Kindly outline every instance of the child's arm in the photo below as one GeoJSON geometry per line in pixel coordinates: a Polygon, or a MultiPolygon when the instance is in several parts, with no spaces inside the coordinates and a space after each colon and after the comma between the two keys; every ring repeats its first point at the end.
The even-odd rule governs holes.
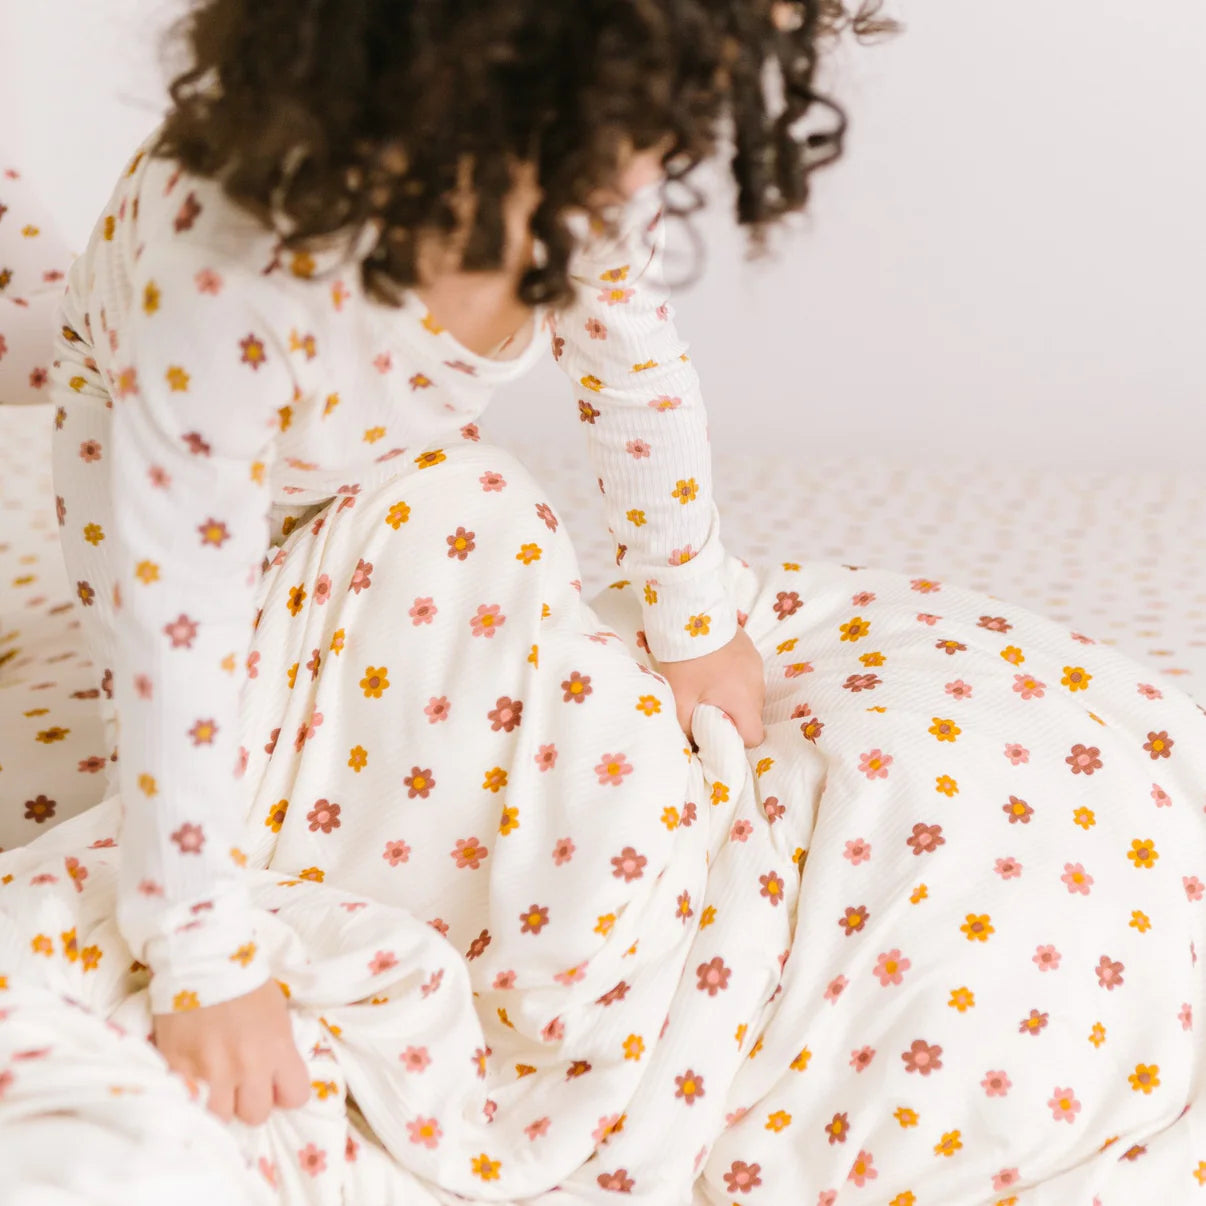
{"type": "Polygon", "coordinates": [[[254,618],[255,587],[268,537],[268,459],[278,407],[291,400],[292,374],[253,291],[261,287],[252,272],[239,273],[184,242],[154,240],[134,269],[132,311],[114,332],[100,330],[100,312],[90,315],[93,342],[108,341],[112,423],[110,448],[101,451],[109,473],[114,529],[102,536],[113,574],[117,652],[113,686],[120,720],[119,767],[123,811],[117,923],[136,956],[151,968],[150,1005],[154,1015],[189,1010],[233,999],[265,983],[269,970],[260,951],[237,850],[247,805],[239,776],[239,697],[254,618]]]}
{"type": "Polygon", "coordinates": [[[72,258],[34,190],[16,169],[0,153],[0,404],[27,404],[47,401],[46,385],[51,356],[54,313],[63,292],[66,273],[72,258]]]}
{"type": "Polygon", "coordinates": [[[730,713],[750,745],[761,741],[762,662],[741,629],[721,571],[726,559],[713,495],[707,420],[697,375],[674,325],[668,293],[661,278],[665,230],[655,192],[646,189],[630,204],[620,237],[585,246],[576,255],[571,271],[579,298],[557,317],[553,352],[575,386],[579,414],[588,435],[591,458],[599,478],[609,527],[616,541],[618,565],[641,594],[646,642],[674,689],[684,727],[688,731],[695,702],[714,702],[730,713]]]}

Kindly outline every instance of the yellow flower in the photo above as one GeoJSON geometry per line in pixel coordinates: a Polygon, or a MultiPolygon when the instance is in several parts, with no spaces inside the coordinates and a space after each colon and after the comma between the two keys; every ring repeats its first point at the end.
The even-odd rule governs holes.
{"type": "Polygon", "coordinates": [[[928,732],[939,740],[953,743],[962,732],[961,728],[952,720],[934,717],[933,723],[928,732]]]}
{"type": "Polygon", "coordinates": [[[340,403],[340,397],[337,391],[328,395],[324,402],[323,418],[329,416],[340,403]]]}
{"type": "Polygon", "coordinates": [[[521,546],[519,551],[516,555],[516,559],[527,565],[541,559],[542,553],[540,546],[534,543],[526,543],[521,546]]]}
{"type": "Polygon", "coordinates": [[[780,1132],[792,1123],[792,1115],[784,1110],[779,1110],[770,1114],[764,1128],[776,1133],[780,1132]]]}
{"type": "Polygon", "coordinates": [[[325,872],[321,869],[317,867],[311,867],[301,870],[298,874],[298,878],[318,883],[324,882],[325,878],[325,872]]]}
{"type": "Polygon", "coordinates": [[[287,681],[290,690],[294,689],[299,668],[299,663],[296,662],[291,665],[287,672],[287,681]]]}
{"type": "Polygon", "coordinates": [[[671,497],[677,499],[683,505],[695,500],[698,492],[698,484],[693,477],[685,480],[679,479],[676,483],[675,489],[671,492],[671,497]]]}
{"type": "Polygon", "coordinates": [[[1093,676],[1082,667],[1071,667],[1065,666],[1061,684],[1073,692],[1086,690],[1093,676]]]}
{"type": "Polygon", "coordinates": [[[986,942],[995,929],[991,924],[990,916],[967,914],[965,923],[960,928],[969,941],[975,941],[986,942]]]}
{"type": "Polygon", "coordinates": [[[232,846],[229,852],[229,856],[233,864],[239,867],[246,867],[247,863],[247,854],[237,847],[232,846]]]}
{"type": "Polygon", "coordinates": [[[51,728],[39,731],[35,736],[35,740],[42,744],[51,744],[63,740],[70,734],[71,730],[57,726],[52,726],[51,728]]]}
{"type": "Polygon", "coordinates": [[[919,1119],[917,1113],[911,1108],[902,1106],[897,1109],[893,1115],[901,1128],[906,1129],[918,1125],[919,1119]]]}
{"type": "Polygon", "coordinates": [[[783,562],[782,565],[783,570],[790,572],[794,571],[798,572],[800,568],[799,563],[793,562],[783,562]]]}
{"type": "Polygon", "coordinates": [[[647,521],[644,510],[639,509],[631,509],[626,514],[626,518],[635,526],[639,527],[645,525],[647,521]]]}
{"type": "Polygon", "coordinates": [[[650,695],[642,695],[639,699],[636,705],[636,710],[640,711],[648,717],[661,712],[661,705],[660,701],[656,696],[650,695]]]}
{"type": "Polygon", "coordinates": [[[914,1194],[910,1190],[906,1190],[895,1196],[889,1204],[889,1206],[916,1206],[916,1199],[914,1194]]]}
{"type": "Polygon", "coordinates": [[[1095,1048],[1099,1048],[1104,1042],[1106,1038],[1106,1028],[1099,1022],[1095,1022],[1090,1033],[1089,1040],[1095,1048]]]}
{"type": "Polygon", "coordinates": [[[330,650],[336,654],[340,653],[344,647],[345,641],[345,630],[341,628],[336,630],[332,637],[330,645],[330,650]]]}
{"type": "Polygon", "coordinates": [[[367,666],[362,679],[359,684],[365,697],[378,699],[382,697],[382,692],[390,686],[387,674],[387,667],[379,667],[367,666]]]}
{"type": "Polygon", "coordinates": [[[966,987],[961,987],[951,992],[951,996],[948,1006],[954,1008],[962,1014],[975,1005],[974,993],[966,987]]]}
{"type": "Polygon", "coordinates": [[[950,1157],[963,1147],[961,1140],[961,1133],[958,1129],[943,1134],[941,1141],[933,1148],[935,1154],[950,1157]]]}
{"type": "Polygon", "coordinates": [[[630,1034],[623,1042],[623,1048],[625,1060],[639,1061],[645,1049],[645,1045],[641,1036],[634,1034],[630,1034]]]}
{"type": "Polygon", "coordinates": [[[504,836],[508,835],[520,826],[518,808],[515,806],[505,806],[502,812],[499,828],[499,832],[504,836]]]}
{"type": "Polygon", "coordinates": [[[604,387],[604,383],[596,376],[592,375],[588,375],[581,378],[580,382],[585,389],[595,392],[600,392],[604,387]]]}
{"type": "Polygon", "coordinates": [[[279,833],[289,805],[287,799],[282,799],[271,807],[265,820],[265,826],[270,828],[275,833],[279,833]]]}
{"type": "Polygon", "coordinates": [[[144,584],[149,584],[153,583],[159,579],[159,568],[153,561],[145,560],[138,563],[135,570],[135,577],[144,584]]]}
{"type": "Polygon", "coordinates": [[[38,934],[31,941],[31,948],[33,953],[50,956],[53,952],[53,944],[52,940],[48,935],[38,934]]]}
{"type": "MultiPolygon", "coordinates": [[[[841,641],[855,642],[869,634],[871,623],[857,616],[840,626],[841,641]]],[[[865,662],[866,665],[881,664],[877,662],[865,662]]]]}
{"type": "Polygon", "coordinates": [[[402,500],[392,505],[384,521],[396,531],[401,525],[409,520],[411,511],[409,505],[402,500]]]}
{"type": "Polygon", "coordinates": [[[101,958],[103,954],[102,950],[95,945],[82,948],[80,954],[82,970],[84,972],[97,970],[101,958]]]}
{"type": "Polygon", "coordinates": [[[485,1182],[499,1180],[500,1161],[491,1160],[487,1154],[483,1153],[471,1159],[472,1174],[479,1177],[485,1182]]]}
{"type": "Polygon", "coordinates": [[[937,776],[936,785],[936,791],[949,797],[951,797],[959,792],[957,781],[948,775],[937,776]]]}
{"type": "Polygon", "coordinates": [[[301,611],[308,593],[303,585],[298,585],[290,588],[287,603],[287,608],[292,616],[296,617],[301,611]]]}
{"type": "Polygon", "coordinates": [[[249,472],[250,479],[254,484],[263,485],[264,480],[265,464],[260,461],[256,461],[251,464],[249,472]]]}
{"type": "Polygon", "coordinates": [[[706,615],[692,615],[684,628],[692,637],[709,634],[710,625],[710,616],[706,615]]]}
{"type": "Polygon", "coordinates": [[[182,990],[173,996],[172,1007],[174,1011],[182,1012],[200,1008],[200,1003],[195,991],[189,990],[182,990]]]}
{"type": "Polygon", "coordinates": [[[655,605],[658,601],[658,594],[652,583],[647,582],[643,588],[643,592],[645,603],[650,606],[655,605]]]}
{"type": "Polygon", "coordinates": [[[1133,1091],[1149,1094],[1162,1083],[1159,1078],[1159,1066],[1138,1064],[1134,1072],[1127,1078],[1133,1091]]]}
{"type": "Polygon", "coordinates": [[[347,765],[355,772],[358,773],[367,765],[367,752],[361,745],[356,745],[350,751],[347,765]]]}
{"type": "Polygon", "coordinates": [[[910,903],[915,904],[919,903],[928,897],[928,889],[926,884],[922,883],[916,887],[910,896],[910,903]]]}
{"type": "Polygon", "coordinates": [[[279,431],[283,433],[288,430],[292,423],[293,411],[290,405],[285,405],[278,408],[277,412],[279,421],[278,424],[279,431]]]}
{"type": "Polygon", "coordinates": [[[496,793],[506,786],[508,781],[508,774],[503,768],[495,766],[486,772],[482,785],[483,789],[496,793]]]}
{"type": "Polygon", "coordinates": [[[1016,666],[1021,664],[1026,660],[1020,648],[1010,645],[1005,648],[1001,653],[1001,657],[1008,662],[1016,666]]]}
{"type": "Polygon", "coordinates": [[[806,1070],[813,1054],[807,1047],[803,1047],[793,1060],[790,1065],[791,1070],[801,1072],[806,1070]]]}
{"type": "Polygon", "coordinates": [[[101,525],[94,523],[88,523],[83,530],[84,539],[93,546],[97,546],[104,538],[104,533],[101,525]]]}
{"type": "Polygon", "coordinates": [[[414,462],[420,469],[424,469],[435,466],[445,461],[447,458],[442,450],[433,450],[422,453],[419,457],[415,458],[414,462]]]}
{"type": "Polygon", "coordinates": [[[364,431],[362,438],[364,442],[371,444],[376,442],[386,435],[386,428],[379,426],[374,426],[364,431]]]}
{"type": "Polygon", "coordinates": [[[154,313],[158,310],[161,298],[161,293],[158,287],[153,281],[149,281],[146,285],[144,289],[143,307],[146,314],[150,315],[154,313]]]}
{"type": "Polygon", "coordinates": [[[780,643],[776,648],[777,654],[784,654],[793,651],[798,642],[798,638],[790,638],[780,643]]]}
{"type": "Polygon", "coordinates": [[[1146,933],[1151,927],[1151,922],[1149,917],[1141,910],[1133,910],[1131,916],[1129,927],[1135,929],[1140,933],[1146,933]]]}
{"type": "Polygon", "coordinates": [[[599,276],[599,280],[611,283],[616,283],[626,280],[629,270],[629,265],[624,265],[620,267],[607,270],[599,276]]]}
{"type": "Polygon", "coordinates": [[[715,806],[728,801],[730,797],[729,788],[722,781],[714,781],[711,790],[711,804],[715,806]]]}
{"type": "Polygon", "coordinates": [[[240,946],[233,955],[229,956],[229,961],[237,962],[244,967],[248,966],[254,958],[257,948],[255,942],[249,942],[240,946]]]}
{"type": "Polygon", "coordinates": [[[1096,825],[1095,815],[1094,811],[1086,807],[1079,807],[1074,812],[1074,823],[1086,831],[1096,825]]]}
{"type": "Polygon", "coordinates": [[[755,771],[756,777],[760,777],[765,773],[769,771],[774,764],[774,759],[770,757],[763,757],[756,762],[755,771]]]}
{"type": "Polygon", "coordinates": [[[657,362],[651,359],[638,364],[634,364],[631,371],[636,372],[646,371],[657,367],[657,362]]]}
{"type": "Polygon", "coordinates": [[[708,905],[703,910],[701,914],[700,925],[700,929],[705,928],[714,923],[716,915],[716,908],[712,905],[708,905]]]}
{"type": "Polygon", "coordinates": [[[610,913],[598,916],[594,932],[605,937],[610,934],[614,926],[616,918],[614,913],[610,913]]]}
{"type": "Polygon", "coordinates": [[[1150,839],[1144,840],[1137,839],[1132,841],[1130,850],[1127,855],[1136,868],[1145,868],[1150,869],[1158,859],[1159,855],[1150,839]]]}
{"type": "Polygon", "coordinates": [[[157,786],[156,779],[151,775],[147,773],[143,773],[139,775],[137,782],[140,789],[148,798],[153,797],[157,794],[157,786]]]}
{"type": "Polygon", "coordinates": [[[679,826],[680,820],[678,809],[672,806],[664,808],[660,818],[662,822],[668,830],[672,831],[679,826]]]}
{"type": "Polygon", "coordinates": [[[734,1037],[739,1049],[743,1042],[747,1032],[748,1028],[747,1024],[743,1023],[738,1025],[734,1037]]]}
{"type": "Polygon", "coordinates": [[[172,392],[187,392],[191,377],[183,367],[176,365],[171,365],[166,371],[165,378],[172,392]]]}

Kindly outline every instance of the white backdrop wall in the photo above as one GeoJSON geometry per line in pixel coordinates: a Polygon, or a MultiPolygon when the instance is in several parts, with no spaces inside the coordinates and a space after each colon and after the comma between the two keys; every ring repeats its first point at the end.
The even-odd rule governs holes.
{"type": "MultiPolygon", "coordinates": [[[[707,391],[715,443],[749,453],[766,448],[800,457],[843,450],[939,462],[984,455],[1026,467],[1062,463],[1069,471],[1123,461],[1153,466],[1197,466],[1206,438],[1206,2],[1188,0],[895,0],[909,32],[889,45],[840,52],[829,78],[853,116],[848,156],[817,185],[814,209],[800,229],[779,239],[775,260],[751,265],[721,203],[699,220],[708,246],[707,273],[677,304],[707,391]]],[[[0,146],[45,186],[72,241],[81,246],[129,150],[153,125],[163,104],[160,42],[167,19],[181,10],[173,0],[0,0],[0,146]]],[[[490,427],[508,443],[579,441],[569,388],[549,363],[492,407],[490,427]]]]}

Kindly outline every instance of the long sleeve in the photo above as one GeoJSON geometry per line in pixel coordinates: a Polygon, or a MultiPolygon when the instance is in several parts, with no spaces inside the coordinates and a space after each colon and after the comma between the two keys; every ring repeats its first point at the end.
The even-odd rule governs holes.
{"type": "Polygon", "coordinates": [[[55,312],[63,292],[66,273],[72,258],[45,208],[23,176],[0,155],[0,404],[27,404],[45,401],[51,355],[55,312]]]}
{"type": "Polygon", "coordinates": [[[124,811],[117,922],[132,951],[150,967],[152,1011],[169,1012],[213,1004],[253,990],[268,978],[236,850],[246,811],[238,742],[240,688],[254,623],[255,586],[268,539],[268,471],[278,408],[291,400],[294,380],[256,292],[262,288],[253,273],[216,265],[198,248],[162,241],[145,251],[135,270],[130,311],[110,332],[109,385],[113,401],[110,466],[114,531],[103,535],[114,543],[116,669],[114,687],[119,720],[120,784],[124,811]]]}
{"type": "Polygon", "coordinates": [[[641,595],[646,641],[658,660],[675,661],[701,656],[725,645],[737,631],[736,609],[727,596],[720,571],[726,555],[720,539],[719,515],[712,494],[711,456],[706,417],[697,374],[677,333],[662,271],[666,230],[655,190],[644,190],[628,206],[619,236],[583,244],[570,267],[577,300],[555,318],[554,354],[574,385],[593,465],[599,478],[609,528],[617,543],[617,561],[641,595]]]}

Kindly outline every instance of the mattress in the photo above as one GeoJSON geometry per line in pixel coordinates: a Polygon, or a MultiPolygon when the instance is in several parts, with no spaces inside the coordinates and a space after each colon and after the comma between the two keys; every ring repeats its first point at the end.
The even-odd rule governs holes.
{"type": "MultiPolygon", "coordinates": [[[[1033,609],[1131,655],[1147,668],[1152,688],[1167,680],[1206,701],[1206,483],[1192,474],[1085,470],[1081,467],[1017,468],[1008,463],[906,464],[855,456],[808,459],[736,456],[716,451],[715,472],[725,545],[751,562],[826,560],[900,570],[923,582],[960,584],[1033,609]]],[[[75,595],[60,556],[48,459],[52,411],[37,406],[0,410],[0,849],[22,843],[100,799],[105,792],[108,754],[95,705],[101,687],[80,633],[75,595]]],[[[620,577],[583,447],[522,453],[566,521],[578,548],[584,591],[592,593],[620,577]]]]}

